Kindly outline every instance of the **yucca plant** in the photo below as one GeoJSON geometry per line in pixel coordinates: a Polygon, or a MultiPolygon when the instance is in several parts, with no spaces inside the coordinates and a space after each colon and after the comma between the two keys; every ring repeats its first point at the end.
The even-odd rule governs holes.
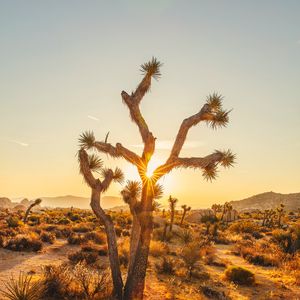
{"type": "Polygon", "coordinates": [[[169,204],[170,214],[170,223],[169,232],[172,233],[172,231],[175,215],[175,211],[176,205],[178,201],[178,199],[174,198],[170,195],[168,200],[169,204]]]}
{"type": "Polygon", "coordinates": [[[5,282],[4,285],[5,289],[0,289],[0,292],[4,299],[15,300],[40,300],[42,297],[43,289],[44,289],[42,281],[38,281],[32,282],[32,276],[28,275],[23,272],[20,272],[19,275],[18,279],[14,279],[12,275],[8,282],[5,282]]]}

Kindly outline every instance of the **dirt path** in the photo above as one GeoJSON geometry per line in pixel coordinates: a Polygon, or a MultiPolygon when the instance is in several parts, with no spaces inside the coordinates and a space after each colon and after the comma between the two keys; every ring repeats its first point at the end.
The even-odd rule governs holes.
{"type": "Polygon", "coordinates": [[[65,240],[57,240],[53,245],[48,245],[44,244],[44,247],[41,252],[36,253],[32,252],[16,252],[4,249],[0,249],[0,288],[3,287],[3,282],[7,281],[12,275],[16,279],[21,271],[26,273],[30,272],[33,274],[40,274],[43,266],[52,264],[56,265],[68,260],[68,254],[74,251],[80,247],[76,246],[69,246],[65,240]]]}
{"type": "MultiPolygon", "coordinates": [[[[234,299],[253,299],[257,300],[264,299],[279,299],[300,300],[300,287],[290,284],[290,277],[286,274],[280,273],[277,268],[269,267],[265,267],[253,265],[249,263],[241,257],[233,255],[230,251],[232,246],[228,245],[216,245],[217,252],[216,254],[219,258],[227,263],[245,268],[251,271],[255,274],[256,282],[255,286],[246,287],[248,286],[236,286],[232,283],[228,287],[230,291],[230,296],[234,299]]],[[[216,276],[223,280],[224,268],[210,266],[209,269],[213,276],[216,276]]]]}

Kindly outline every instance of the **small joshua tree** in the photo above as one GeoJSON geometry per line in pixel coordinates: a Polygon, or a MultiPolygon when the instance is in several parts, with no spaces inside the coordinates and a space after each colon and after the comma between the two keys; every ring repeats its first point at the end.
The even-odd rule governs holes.
{"type": "Polygon", "coordinates": [[[42,200],[42,199],[39,198],[37,199],[27,208],[24,218],[23,217],[23,222],[26,223],[30,212],[31,212],[32,208],[40,204],[41,204],[42,200]]]}
{"type": "Polygon", "coordinates": [[[178,201],[178,199],[174,198],[171,197],[173,196],[169,196],[168,203],[169,201],[170,217],[170,223],[169,232],[172,233],[173,226],[175,215],[175,211],[176,205],[178,201]]]}
{"type": "Polygon", "coordinates": [[[180,226],[182,226],[183,222],[187,212],[191,210],[191,207],[186,205],[183,205],[181,206],[183,210],[182,218],[181,219],[180,226]]]}
{"type": "MultiPolygon", "coordinates": [[[[130,204],[137,217],[135,223],[133,222],[131,235],[134,235],[133,239],[134,247],[129,259],[131,262],[132,268],[128,270],[126,282],[124,290],[120,284],[121,289],[118,295],[123,294],[125,300],[129,300],[133,299],[138,300],[143,299],[143,295],[148,259],[151,238],[153,230],[153,204],[155,196],[154,192],[159,180],[164,176],[176,168],[188,168],[201,170],[203,177],[207,180],[212,180],[216,178],[217,174],[218,166],[229,167],[233,165],[235,157],[230,150],[224,151],[216,151],[204,157],[182,157],[180,154],[187,137],[189,130],[194,126],[200,123],[205,123],[213,129],[226,126],[229,120],[229,111],[222,109],[222,96],[215,93],[207,97],[206,101],[197,113],[183,120],[179,129],[169,156],[164,163],[157,167],[151,175],[148,171],[148,165],[155,151],[156,140],[141,112],[140,107],[141,101],[150,89],[151,85],[152,79],[157,79],[161,76],[160,69],[162,65],[155,57],[150,61],[141,65],[141,70],[143,74],[143,78],[135,90],[129,94],[124,91],[120,92],[123,101],[129,110],[131,119],[137,126],[144,146],[141,155],[130,150],[119,143],[115,145],[108,143],[107,138],[103,141],[97,141],[92,132],[86,132],[82,134],[80,139],[82,149],[85,150],[93,149],[115,158],[122,158],[136,167],[141,181],[142,190],[139,199],[136,203],[130,204]]],[[[114,176],[112,170],[110,174],[110,177],[114,176]]],[[[100,183],[98,191],[103,183],[100,183]]],[[[113,266],[117,268],[118,264],[113,266]]],[[[108,234],[112,234],[111,230],[108,234]]],[[[118,299],[122,299],[121,295],[118,299]]]]}
{"type": "Polygon", "coordinates": [[[282,217],[284,216],[285,212],[284,207],[286,207],[282,204],[280,204],[280,206],[276,209],[278,217],[278,223],[277,223],[279,228],[280,228],[282,224],[281,223],[282,217]]]}

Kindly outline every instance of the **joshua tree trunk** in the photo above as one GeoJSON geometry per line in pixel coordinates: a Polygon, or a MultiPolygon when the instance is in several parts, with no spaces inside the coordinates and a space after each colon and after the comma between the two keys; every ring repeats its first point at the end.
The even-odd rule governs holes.
{"type": "Polygon", "coordinates": [[[140,235],[136,237],[137,241],[133,241],[138,244],[137,245],[136,251],[130,259],[132,262],[132,266],[128,275],[127,280],[125,285],[124,296],[124,300],[139,299],[143,299],[143,294],[145,283],[146,272],[148,263],[148,258],[151,239],[153,228],[153,196],[151,192],[151,188],[152,182],[148,181],[144,186],[142,190],[141,211],[138,216],[140,224],[140,235]]]}
{"type": "Polygon", "coordinates": [[[34,206],[38,205],[43,201],[40,199],[36,199],[27,209],[25,215],[23,219],[23,222],[26,223],[27,221],[28,216],[31,210],[34,206]]]}
{"type": "Polygon", "coordinates": [[[109,215],[107,215],[100,205],[100,198],[101,192],[96,189],[92,189],[91,202],[90,204],[92,209],[95,214],[101,221],[104,225],[107,239],[108,247],[108,254],[110,263],[110,267],[112,276],[114,291],[114,296],[119,300],[123,300],[123,283],[121,275],[119,259],[118,252],[116,235],[112,219],[109,215]]]}
{"type": "Polygon", "coordinates": [[[186,210],[184,210],[182,216],[180,223],[180,226],[182,226],[186,213],[186,210]]]}

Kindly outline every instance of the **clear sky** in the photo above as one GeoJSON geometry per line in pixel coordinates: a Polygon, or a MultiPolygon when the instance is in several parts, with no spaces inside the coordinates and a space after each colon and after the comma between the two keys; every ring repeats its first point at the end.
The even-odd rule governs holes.
{"type": "MultiPolygon", "coordinates": [[[[212,183],[205,182],[198,171],[175,171],[161,182],[165,184],[165,199],[170,193],[184,203],[197,207],[205,207],[213,203],[239,199],[262,192],[271,191],[286,193],[300,191],[300,1],[173,1],[169,0],[145,1],[79,1],[75,0],[21,1],[0,1],[0,196],[19,197],[55,196],[69,194],[88,196],[89,192],[78,172],[76,153],[78,136],[83,130],[92,129],[99,140],[103,140],[107,131],[110,131],[109,141],[122,143],[133,150],[140,151],[141,140],[135,125],[131,123],[127,108],[122,104],[120,93],[123,89],[131,93],[141,79],[139,65],[155,56],[164,63],[161,80],[153,83],[151,91],[143,100],[142,111],[159,143],[154,161],[158,162],[167,156],[170,142],[175,136],[182,119],[199,111],[209,93],[216,91],[224,95],[224,107],[232,110],[229,127],[214,131],[201,124],[190,131],[188,143],[183,152],[184,156],[204,156],[216,149],[230,149],[238,155],[235,168],[221,171],[217,180],[212,183]]],[[[134,171],[125,161],[108,159],[103,155],[107,166],[119,165],[125,172],[128,179],[135,177],[134,171]]],[[[120,186],[114,184],[106,195],[119,195],[120,186]]]]}

